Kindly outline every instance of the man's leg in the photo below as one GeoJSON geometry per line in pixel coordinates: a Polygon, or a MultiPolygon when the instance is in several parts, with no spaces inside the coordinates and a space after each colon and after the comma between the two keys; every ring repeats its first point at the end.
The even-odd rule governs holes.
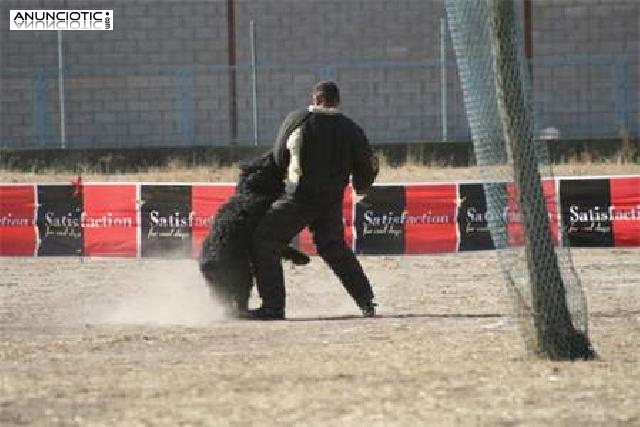
{"type": "Polygon", "coordinates": [[[285,290],[281,259],[282,253],[288,245],[291,239],[302,230],[306,224],[299,205],[288,199],[281,199],[276,201],[262,219],[255,231],[253,239],[252,257],[254,264],[257,288],[262,300],[262,308],[274,311],[285,309],[285,290]]]}
{"type": "Polygon", "coordinates": [[[362,310],[365,315],[370,316],[374,314],[373,300],[374,296],[370,283],[354,253],[344,242],[344,230],[341,207],[334,208],[325,214],[318,216],[311,222],[310,227],[318,253],[329,266],[339,279],[347,291],[362,310]]]}

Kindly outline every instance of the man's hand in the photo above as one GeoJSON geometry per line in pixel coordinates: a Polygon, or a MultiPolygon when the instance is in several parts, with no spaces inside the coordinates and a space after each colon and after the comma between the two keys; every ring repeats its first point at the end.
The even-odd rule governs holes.
{"type": "Polygon", "coordinates": [[[363,151],[360,156],[355,158],[355,163],[352,178],[352,183],[357,192],[361,193],[368,190],[373,183],[379,172],[379,161],[377,157],[370,149],[367,144],[362,147],[363,151]]]}

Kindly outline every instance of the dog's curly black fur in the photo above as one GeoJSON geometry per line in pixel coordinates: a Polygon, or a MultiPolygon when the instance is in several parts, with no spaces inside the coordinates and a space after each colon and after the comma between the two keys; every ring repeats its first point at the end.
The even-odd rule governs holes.
{"type": "MultiPolygon", "coordinates": [[[[214,218],[208,235],[204,240],[199,260],[199,266],[213,295],[224,302],[233,314],[240,314],[247,310],[253,281],[250,251],[253,233],[259,222],[274,201],[282,194],[284,187],[282,174],[275,165],[273,155],[269,153],[241,166],[241,171],[235,193],[218,211],[214,218]]],[[[309,257],[289,246],[283,257],[297,264],[305,264],[309,262],[309,257]]]]}

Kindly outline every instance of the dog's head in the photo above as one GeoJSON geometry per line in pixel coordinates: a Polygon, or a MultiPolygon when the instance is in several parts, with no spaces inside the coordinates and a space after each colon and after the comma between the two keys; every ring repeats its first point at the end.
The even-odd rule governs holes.
{"type": "Polygon", "coordinates": [[[273,154],[271,152],[245,163],[241,164],[240,168],[241,170],[237,188],[237,193],[251,193],[267,195],[276,197],[282,192],[284,187],[282,171],[276,166],[273,154]]]}

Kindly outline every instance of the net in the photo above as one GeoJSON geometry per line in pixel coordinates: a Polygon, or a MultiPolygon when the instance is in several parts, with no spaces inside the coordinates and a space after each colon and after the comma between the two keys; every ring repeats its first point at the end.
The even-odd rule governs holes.
{"type": "Polygon", "coordinates": [[[522,32],[516,5],[513,0],[446,0],[448,20],[463,90],[465,105],[473,139],[475,155],[481,173],[487,205],[486,218],[513,308],[513,314],[522,333],[527,350],[542,357],[557,360],[590,359],[596,357],[588,338],[587,304],[580,281],[573,266],[569,249],[557,247],[558,233],[562,233],[557,220],[554,182],[546,145],[536,137],[531,100],[529,73],[522,47],[522,32]]]}

